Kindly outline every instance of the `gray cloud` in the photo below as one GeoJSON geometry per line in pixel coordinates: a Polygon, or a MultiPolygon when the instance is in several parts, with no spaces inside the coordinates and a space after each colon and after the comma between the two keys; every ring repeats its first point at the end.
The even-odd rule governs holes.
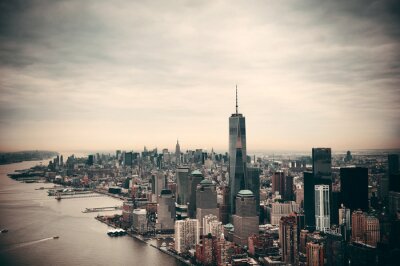
{"type": "Polygon", "coordinates": [[[241,109],[248,118],[249,144],[249,149],[306,148],[322,143],[336,148],[389,147],[399,144],[400,112],[400,3],[396,1],[344,1],[205,1],[197,2],[175,1],[117,1],[109,2],[87,1],[17,1],[0,2],[0,99],[1,149],[42,148],[114,148],[118,146],[140,147],[154,143],[170,147],[178,134],[191,146],[211,146],[226,149],[227,117],[233,109],[233,89],[235,83],[239,83],[241,109]],[[89,136],[79,130],[72,135],[61,131],[59,123],[92,131],[89,136]],[[63,145],[56,141],[49,141],[51,134],[59,134],[64,138],[63,145]],[[29,128],[35,138],[23,139],[22,128],[29,128]],[[120,131],[135,132],[134,140],[120,131]],[[339,132],[337,128],[348,128],[351,133],[339,132]],[[278,140],[285,131],[285,141],[278,140]]]}

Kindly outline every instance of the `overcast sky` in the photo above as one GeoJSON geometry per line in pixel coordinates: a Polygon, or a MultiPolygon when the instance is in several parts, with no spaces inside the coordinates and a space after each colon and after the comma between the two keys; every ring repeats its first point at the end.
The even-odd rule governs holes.
{"type": "Polygon", "coordinates": [[[22,1],[13,0],[0,2],[0,150],[48,149],[53,150],[92,150],[141,149],[145,146],[172,149],[179,137],[182,150],[198,148],[214,149],[225,152],[228,148],[228,118],[235,109],[235,83],[239,91],[239,110],[246,118],[248,150],[309,150],[313,147],[322,146],[337,149],[384,148],[400,148],[400,1],[339,0],[335,1],[214,1],[22,1]]]}

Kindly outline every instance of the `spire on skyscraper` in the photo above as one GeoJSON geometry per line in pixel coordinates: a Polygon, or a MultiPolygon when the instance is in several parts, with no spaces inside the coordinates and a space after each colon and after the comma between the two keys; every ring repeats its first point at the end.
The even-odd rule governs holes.
{"type": "Polygon", "coordinates": [[[238,100],[237,87],[237,83],[236,85],[236,114],[238,114],[238,100]]]}

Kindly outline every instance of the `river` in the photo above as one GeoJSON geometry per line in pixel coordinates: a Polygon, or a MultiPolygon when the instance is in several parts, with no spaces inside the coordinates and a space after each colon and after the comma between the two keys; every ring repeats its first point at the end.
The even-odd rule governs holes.
{"type": "Polygon", "coordinates": [[[6,175],[18,169],[26,169],[38,164],[38,161],[31,161],[0,166],[0,229],[6,228],[10,232],[0,234],[0,265],[144,265],[182,265],[182,263],[150,246],[128,236],[118,237],[109,237],[106,233],[109,227],[93,219],[98,213],[81,213],[86,208],[122,205],[121,201],[113,198],[105,197],[98,197],[82,199],[67,199],[59,201],[47,196],[47,190],[34,190],[41,187],[49,187],[53,184],[33,183],[29,184],[17,182],[6,175]],[[59,236],[59,239],[53,239],[53,236],[59,236]]]}

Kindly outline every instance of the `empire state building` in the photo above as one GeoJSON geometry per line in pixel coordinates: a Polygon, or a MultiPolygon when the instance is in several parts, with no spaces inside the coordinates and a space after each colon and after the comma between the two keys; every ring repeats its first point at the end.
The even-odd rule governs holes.
{"type": "Polygon", "coordinates": [[[230,198],[231,214],[235,214],[235,198],[240,190],[245,189],[248,185],[246,182],[246,161],[247,157],[246,146],[246,135],[245,118],[242,114],[238,113],[238,109],[237,86],[236,88],[236,113],[232,114],[229,119],[229,176],[230,198]]]}

